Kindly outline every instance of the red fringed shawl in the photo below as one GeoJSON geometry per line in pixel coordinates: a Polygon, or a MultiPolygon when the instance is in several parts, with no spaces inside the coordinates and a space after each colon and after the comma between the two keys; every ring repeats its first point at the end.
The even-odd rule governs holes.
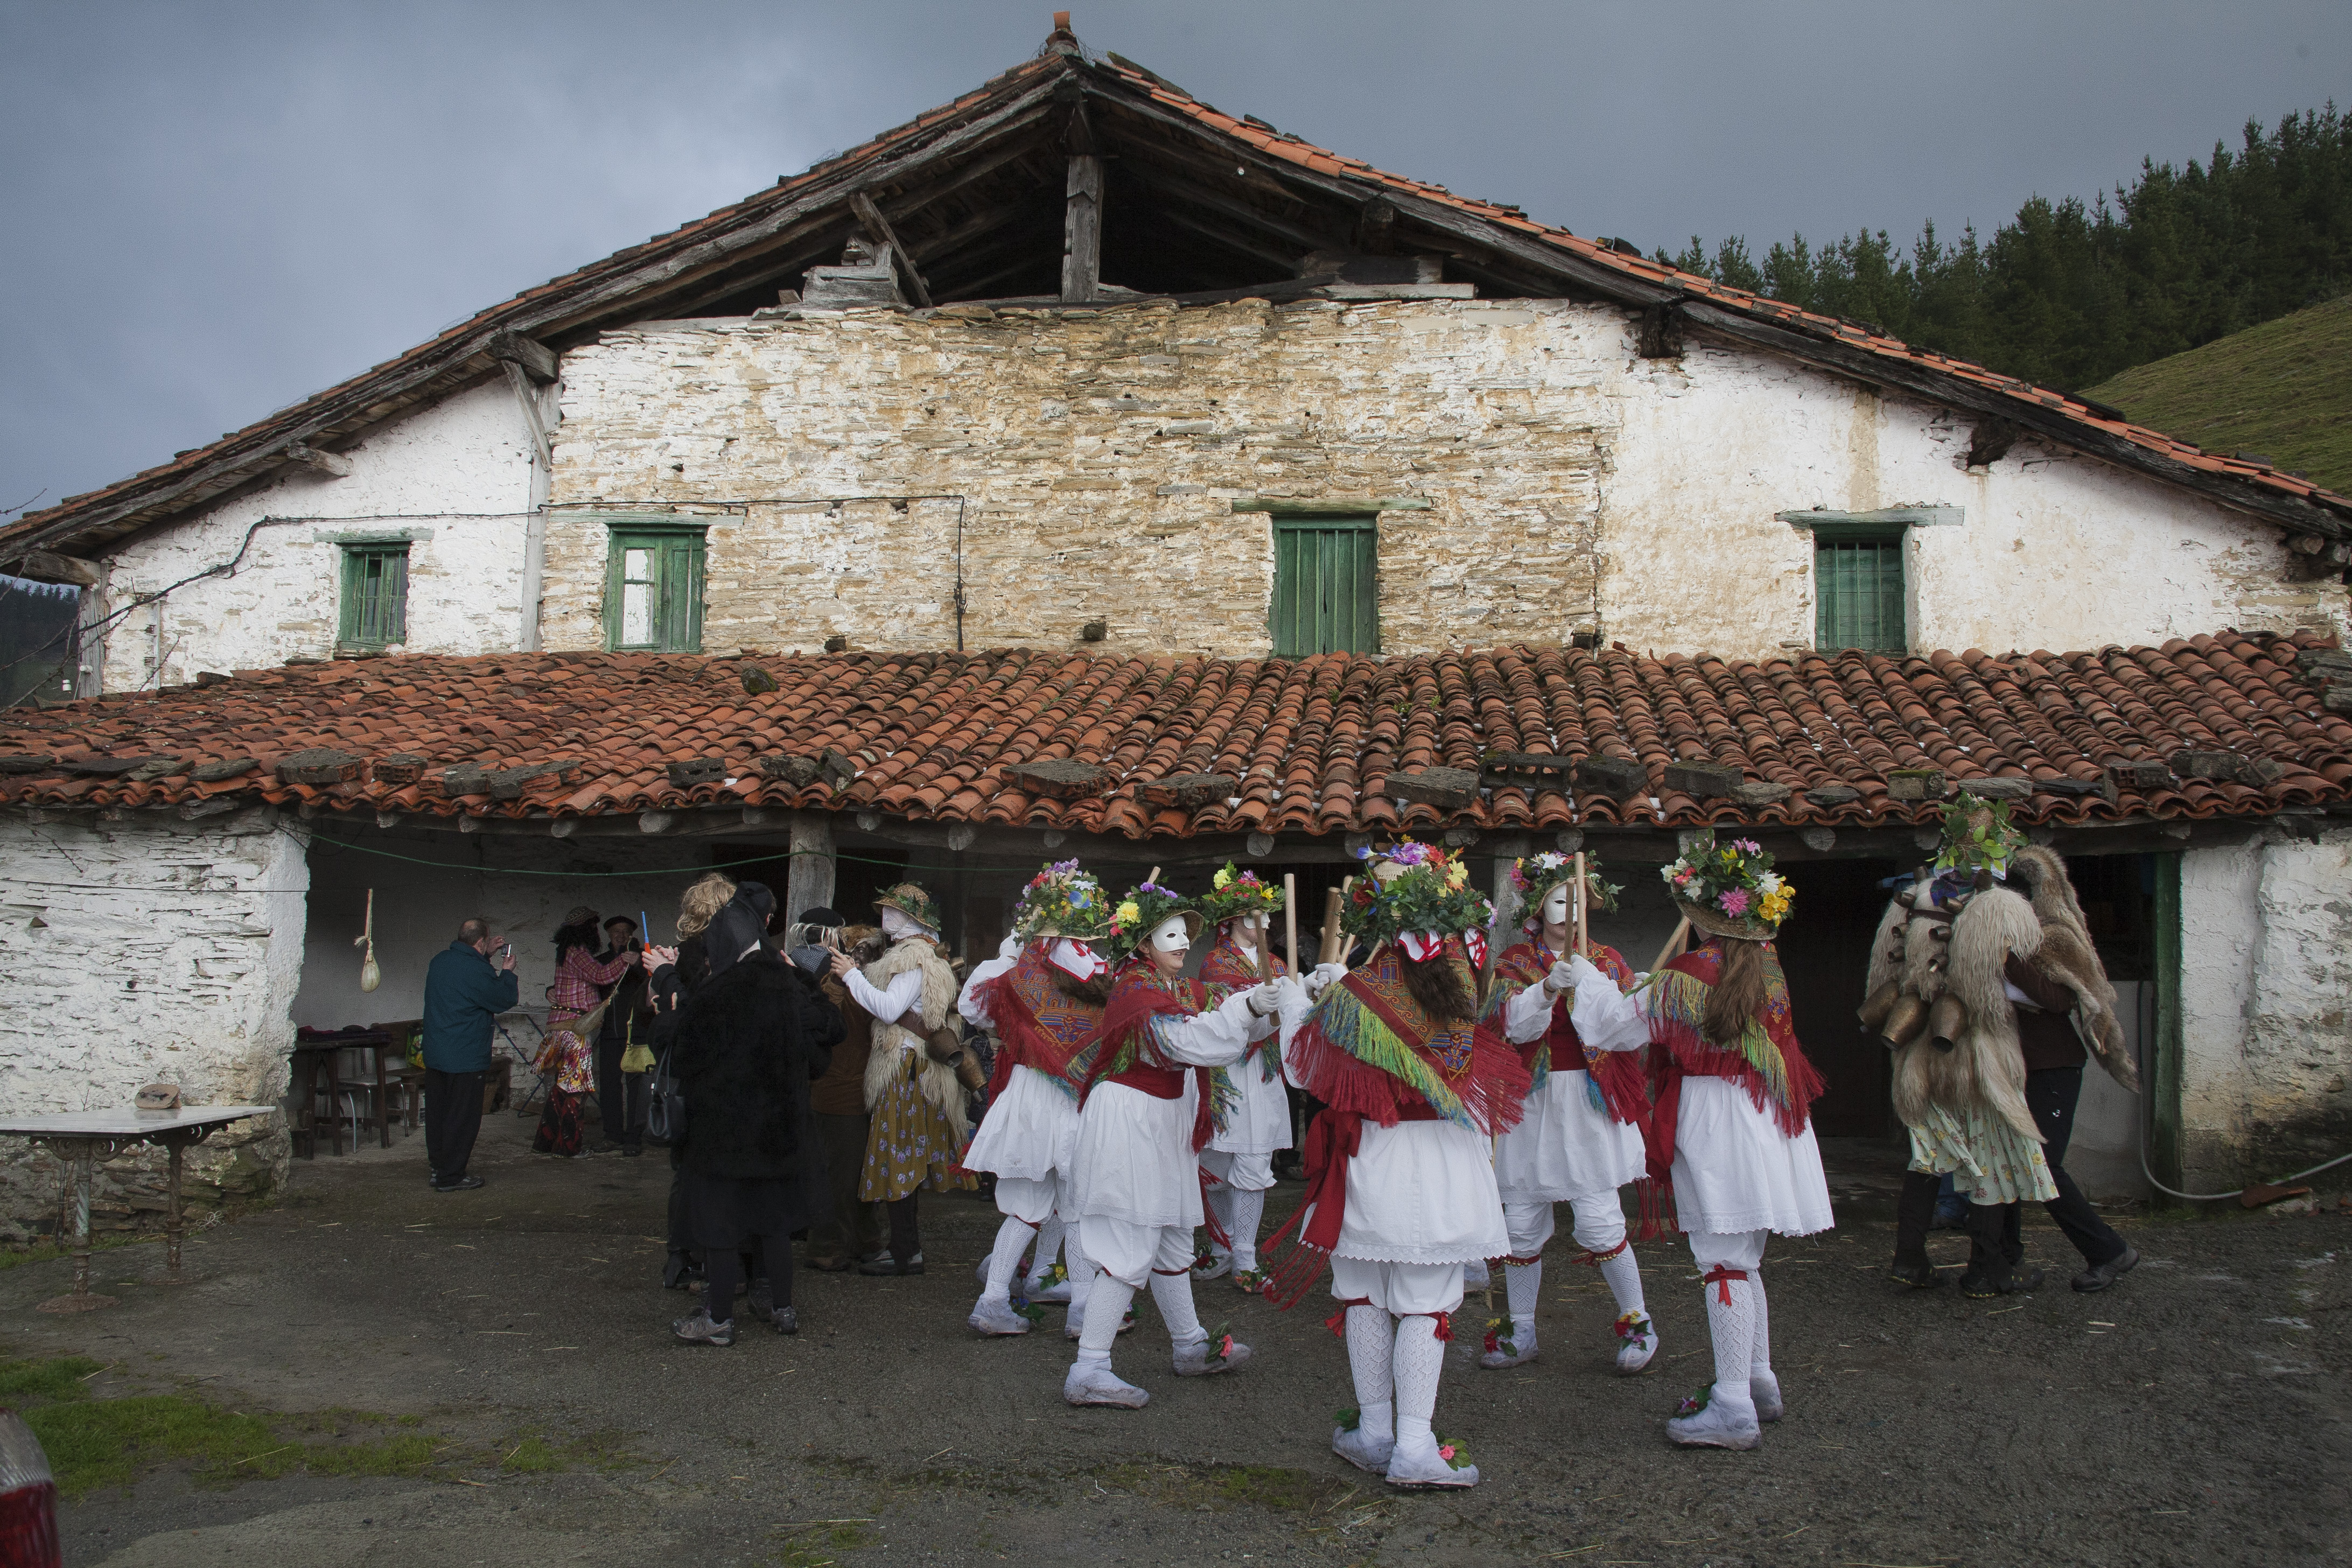
{"type": "Polygon", "coordinates": [[[1026,944],[1013,968],[982,984],[977,994],[995,1026],[1001,1047],[986,1093],[992,1106],[1009,1083],[1013,1067],[1026,1066],[1052,1079],[1075,1098],[1080,1082],[1072,1069],[1073,1061],[1097,1032],[1105,1012],[1069,996],[1059,986],[1039,944],[1026,944]]]}
{"type": "MultiPolygon", "coordinates": [[[[1650,1113],[1648,1089],[1633,1053],[1602,1051],[1585,1046],[1571,1022],[1572,992],[1555,999],[1548,1033],[1517,1048],[1530,1073],[1531,1089],[1541,1087],[1556,1063],[1565,1070],[1586,1069],[1606,1111],[1616,1121],[1639,1127],[1650,1113]]],[[[1513,945],[1498,956],[1496,984],[1488,999],[1487,1026],[1501,1034],[1501,1011],[1508,993],[1544,981],[1557,957],[1539,940],[1513,945]]],[[[1634,973],[1615,948],[1588,942],[1586,957],[1624,993],[1634,989],[1634,973]]]]}
{"type": "Polygon", "coordinates": [[[1211,1068],[1168,1063],[1161,1057],[1149,1023],[1164,1014],[1186,1016],[1214,1009],[1229,996],[1225,988],[1193,979],[1161,980],[1147,958],[1132,963],[1118,977],[1095,1036],[1072,1060],[1069,1071],[1082,1081],[1081,1100],[1101,1081],[1120,1082],[1167,1100],[1181,1096],[1182,1073],[1193,1073],[1198,1092],[1191,1148],[1197,1153],[1213,1135],[1215,1092],[1211,1068]]]}
{"type": "Polygon", "coordinates": [[[1690,1076],[1719,1077],[1741,1084],[1758,1109],[1770,1112],[1783,1134],[1795,1138],[1808,1126],[1811,1103],[1823,1091],[1824,1082],[1807,1059],[1795,1035],[1784,973],[1772,943],[1763,942],[1767,995],[1760,1010],[1740,1038],[1726,1046],[1710,1041],[1703,1034],[1704,1007],[1720,973],[1724,951],[1715,940],[1675,960],[1653,978],[1649,1010],[1654,1047],[1650,1069],[1654,1100],[1645,1135],[1650,1177],[1666,1182],[1675,1154],[1681,1081],[1690,1076]]]}

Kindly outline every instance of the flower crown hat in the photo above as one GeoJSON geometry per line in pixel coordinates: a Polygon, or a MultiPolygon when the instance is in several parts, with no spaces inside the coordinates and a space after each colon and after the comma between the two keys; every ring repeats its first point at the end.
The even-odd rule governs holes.
{"type": "Polygon", "coordinates": [[[1015,933],[1024,943],[1056,938],[1083,942],[1099,942],[1111,932],[1112,900],[1095,877],[1080,869],[1076,859],[1045,865],[1024,888],[1016,905],[1013,922],[1015,933]]]}
{"type": "Polygon", "coordinates": [[[1933,869],[1965,873],[1988,872],[1994,879],[2006,879],[2008,862],[2026,842],[2025,836],[2014,826],[2007,802],[1984,800],[1963,790],[1942,812],[1941,838],[1933,869]]]}
{"type": "Polygon", "coordinates": [[[1156,883],[1147,882],[1130,889],[1110,913],[1109,945],[1114,965],[1123,964],[1138,955],[1152,931],[1171,916],[1181,916],[1187,922],[1188,934],[1196,940],[1202,927],[1202,913],[1192,899],[1156,883]]]}
{"type": "Polygon", "coordinates": [[[933,934],[943,931],[942,919],[930,894],[917,883],[907,881],[889,888],[874,900],[877,910],[896,910],[933,934]]]}
{"type": "Polygon", "coordinates": [[[1724,847],[1717,844],[1712,830],[1694,837],[1682,857],[1662,868],[1661,875],[1675,903],[1695,928],[1712,935],[1755,941],[1771,940],[1787,916],[1794,892],[1773,869],[1774,858],[1751,839],[1738,839],[1724,847]]]}
{"type": "Polygon", "coordinates": [[[1437,847],[1406,840],[1381,850],[1367,847],[1357,852],[1368,873],[1357,879],[1342,921],[1344,930],[1376,942],[1485,931],[1493,915],[1488,900],[1469,886],[1467,863],[1437,847]]]}
{"type": "Polygon", "coordinates": [[[1270,916],[1284,907],[1284,889],[1277,884],[1262,881],[1251,871],[1238,871],[1230,862],[1213,876],[1212,890],[1200,900],[1200,909],[1207,924],[1213,927],[1236,918],[1261,914],[1270,916]]]}
{"type": "MultiPolygon", "coordinates": [[[[1575,880],[1575,856],[1554,850],[1516,859],[1510,869],[1510,882],[1530,930],[1541,924],[1540,907],[1554,889],[1575,880]]],[[[1589,852],[1585,853],[1587,906],[1613,913],[1618,908],[1617,896],[1622,886],[1604,881],[1599,856],[1589,852]]]]}

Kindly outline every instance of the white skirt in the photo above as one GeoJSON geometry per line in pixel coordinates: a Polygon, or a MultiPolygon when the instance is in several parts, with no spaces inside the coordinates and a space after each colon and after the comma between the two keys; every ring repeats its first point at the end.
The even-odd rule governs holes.
{"type": "Polygon", "coordinates": [[[1367,1123],[1347,1173],[1346,1212],[1333,1256],[1378,1262],[1457,1264],[1507,1255],[1509,1245],[1491,1159],[1489,1140],[1448,1121],[1408,1121],[1389,1129],[1367,1123]]]}
{"type": "Polygon", "coordinates": [[[1003,1095],[990,1105],[961,1162],[965,1169],[1009,1177],[1043,1180],[1074,1170],[1080,1118],[1076,1103],[1049,1077],[1029,1067],[1015,1065],[1003,1095]]]}
{"type": "Polygon", "coordinates": [[[1292,1122],[1286,1086],[1279,1075],[1266,1082],[1263,1064],[1255,1057],[1234,1064],[1225,1070],[1242,1099],[1227,1114],[1227,1128],[1213,1134],[1208,1147],[1223,1152],[1245,1154],[1265,1154],[1292,1146],[1292,1122]]]}
{"type": "Polygon", "coordinates": [[[1081,1215],[1109,1217],[1145,1226],[1197,1226],[1204,1223],[1198,1161],[1191,1146],[1193,1119],[1191,1094],[1163,1100],[1124,1084],[1103,1082],[1094,1087],[1080,1115],[1075,1164],[1081,1215]]]}
{"type": "Polygon", "coordinates": [[[1672,1176],[1675,1211],[1684,1231],[1730,1234],[1768,1230],[1786,1236],[1806,1236],[1832,1228],[1834,1218],[1811,1123],[1793,1139],[1783,1133],[1769,1110],[1758,1109],[1742,1085],[1723,1078],[1692,1076],[1682,1079],[1672,1176]]]}
{"type": "Polygon", "coordinates": [[[1592,1106],[1586,1069],[1551,1071],[1543,1089],[1528,1096],[1523,1121],[1501,1138],[1495,1163],[1496,1181],[1504,1201],[1562,1201],[1610,1192],[1643,1176],[1646,1159],[1641,1131],[1592,1106]]]}

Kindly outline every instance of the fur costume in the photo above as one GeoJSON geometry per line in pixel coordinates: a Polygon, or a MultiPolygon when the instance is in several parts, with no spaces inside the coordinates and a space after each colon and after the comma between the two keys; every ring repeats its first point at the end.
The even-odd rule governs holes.
{"type": "Polygon", "coordinates": [[[2029,959],[2042,973],[2076,993],[2078,1026],[2092,1055],[2123,1089],[2137,1092],[2137,1071],[2116,1013],[2116,995],[2087,930],[2087,922],[2062,858],[2039,846],[2021,848],[2011,858],[2009,872],[2011,882],[2030,884],[2032,910],[2042,924],[2042,942],[2029,959]]]}
{"type": "Polygon", "coordinates": [[[923,987],[910,1013],[919,1018],[920,1029],[907,1028],[904,1018],[887,1024],[877,1018],[872,1026],[872,1047],[864,1079],[864,1100],[870,1114],[894,1076],[902,1070],[902,1058],[911,1055],[919,1089],[925,1098],[947,1119],[961,1146],[971,1133],[963,1090],[952,1065],[931,1060],[925,1049],[925,1037],[941,1025],[954,1007],[960,988],[940,948],[932,940],[919,936],[901,939],[862,972],[869,984],[885,991],[896,976],[919,967],[923,987]]]}
{"type": "MultiPolygon", "coordinates": [[[[1969,1024],[1953,1050],[1939,1051],[1923,1037],[1896,1051],[1894,1076],[1894,1106],[1907,1126],[1923,1125],[1930,1104],[1960,1113],[1976,1108],[1991,1112],[2021,1137],[2042,1142],[2023,1096],[2025,1069],[2012,1007],[2006,995],[2001,968],[2010,952],[2027,957],[2042,943],[2042,930],[2026,899],[1996,886],[1972,894],[1948,925],[1926,918],[1910,919],[1905,937],[1904,972],[1907,984],[1930,1002],[1948,991],[1966,1006],[1969,1024]]],[[[1887,921],[1911,914],[1907,905],[1898,904],[1887,921]]],[[[1874,974],[1882,955],[1874,953],[1874,974]]]]}

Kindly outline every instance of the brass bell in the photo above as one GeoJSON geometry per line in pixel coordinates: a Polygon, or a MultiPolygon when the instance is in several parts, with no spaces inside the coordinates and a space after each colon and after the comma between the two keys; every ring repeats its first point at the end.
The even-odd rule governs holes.
{"type": "Polygon", "coordinates": [[[1900,1048],[1918,1037],[1926,1026],[1928,1009],[1927,1004],[1915,994],[1906,992],[1896,999],[1879,1032],[1883,1041],[1891,1050],[1900,1048]]]}

